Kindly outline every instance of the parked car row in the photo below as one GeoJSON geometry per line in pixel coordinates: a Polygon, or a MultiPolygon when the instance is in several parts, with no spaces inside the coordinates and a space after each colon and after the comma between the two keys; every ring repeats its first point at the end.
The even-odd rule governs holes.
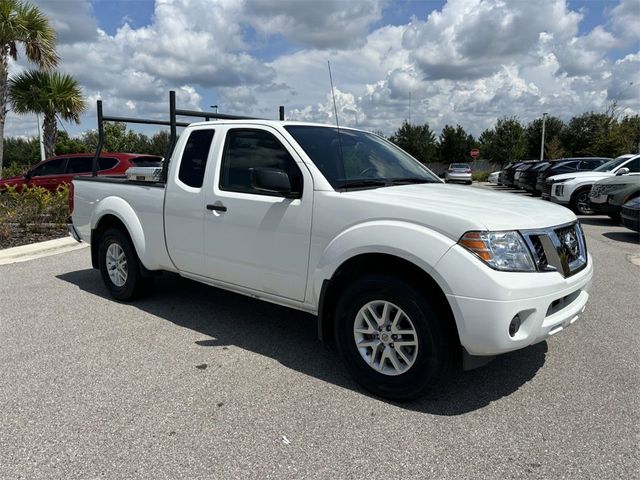
{"type": "Polygon", "coordinates": [[[596,213],[605,214],[618,221],[622,220],[630,228],[638,230],[638,201],[633,201],[640,196],[640,155],[626,154],[613,159],[597,157],[591,158],[573,158],[544,161],[530,161],[512,162],[498,173],[496,184],[525,190],[535,195],[541,195],[543,199],[566,206],[578,214],[585,215],[596,213]]]}
{"type": "MultiPolygon", "coordinates": [[[[32,167],[25,175],[9,177],[0,179],[0,192],[4,191],[9,185],[20,189],[24,186],[38,186],[54,192],[60,185],[69,184],[74,177],[82,175],[90,175],[92,171],[93,154],[86,153],[84,154],[72,154],[56,156],[45,160],[32,167]]],[[[162,163],[162,157],[151,155],[116,153],[103,153],[99,159],[98,166],[98,176],[122,176],[131,167],[160,167],[162,163]]]]}

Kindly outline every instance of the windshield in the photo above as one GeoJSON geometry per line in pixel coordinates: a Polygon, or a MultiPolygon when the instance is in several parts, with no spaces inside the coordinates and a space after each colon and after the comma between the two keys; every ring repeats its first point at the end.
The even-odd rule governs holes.
{"type": "Polygon", "coordinates": [[[455,163],[450,165],[450,168],[455,169],[470,169],[470,167],[468,164],[460,163],[455,163]]]}
{"type": "Polygon", "coordinates": [[[367,188],[415,183],[442,183],[433,173],[415,159],[379,136],[361,131],[315,126],[287,126],[286,129],[304,150],[334,189],[367,188]]]}
{"type": "Polygon", "coordinates": [[[621,156],[611,160],[596,168],[592,171],[599,172],[608,172],[614,169],[626,161],[631,157],[628,156],[621,156]]]}

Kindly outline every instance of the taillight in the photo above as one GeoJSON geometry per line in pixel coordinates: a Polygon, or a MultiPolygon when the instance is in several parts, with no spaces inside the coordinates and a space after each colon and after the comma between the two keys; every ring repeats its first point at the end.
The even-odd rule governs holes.
{"type": "Polygon", "coordinates": [[[69,206],[69,212],[70,216],[73,212],[74,208],[74,184],[71,182],[69,185],[69,200],[68,198],[69,206]]]}

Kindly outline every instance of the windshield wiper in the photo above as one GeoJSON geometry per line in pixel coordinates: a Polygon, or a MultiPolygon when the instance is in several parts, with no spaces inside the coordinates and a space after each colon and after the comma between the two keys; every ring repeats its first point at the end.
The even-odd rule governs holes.
{"type": "Polygon", "coordinates": [[[359,180],[346,181],[342,182],[338,187],[340,189],[363,188],[372,187],[389,186],[393,184],[387,179],[357,179],[359,180]]]}
{"type": "Polygon", "coordinates": [[[409,177],[400,177],[398,178],[394,178],[390,179],[392,185],[417,184],[428,183],[437,183],[432,180],[423,178],[409,177]]]}

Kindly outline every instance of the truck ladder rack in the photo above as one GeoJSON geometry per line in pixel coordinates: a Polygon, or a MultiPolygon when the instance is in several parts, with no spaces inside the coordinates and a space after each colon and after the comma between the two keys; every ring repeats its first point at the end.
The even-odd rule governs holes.
{"type": "MultiPolygon", "coordinates": [[[[170,126],[170,137],[163,163],[162,181],[166,182],[170,158],[176,142],[177,136],[177,127],[187,127],[191,123],[177,121],[177,116],[181,116],[203,118],[207,121],[212,119],[235,120],[262,120],[257,117],[242,116],[192,110],[177,109],[175,91],[171,90],[169,93],[169,121],[161,120],[127,117],[107,116],[103,114],[102,100],[97,100],[98,143],[92,164],[92,176],[97,176],[98,164],[104,143],[104,122],[109,121],[127,123],[170,126]]],[[[279,119],[284,121],[284,106],[279,106],[279,119]]]]}

